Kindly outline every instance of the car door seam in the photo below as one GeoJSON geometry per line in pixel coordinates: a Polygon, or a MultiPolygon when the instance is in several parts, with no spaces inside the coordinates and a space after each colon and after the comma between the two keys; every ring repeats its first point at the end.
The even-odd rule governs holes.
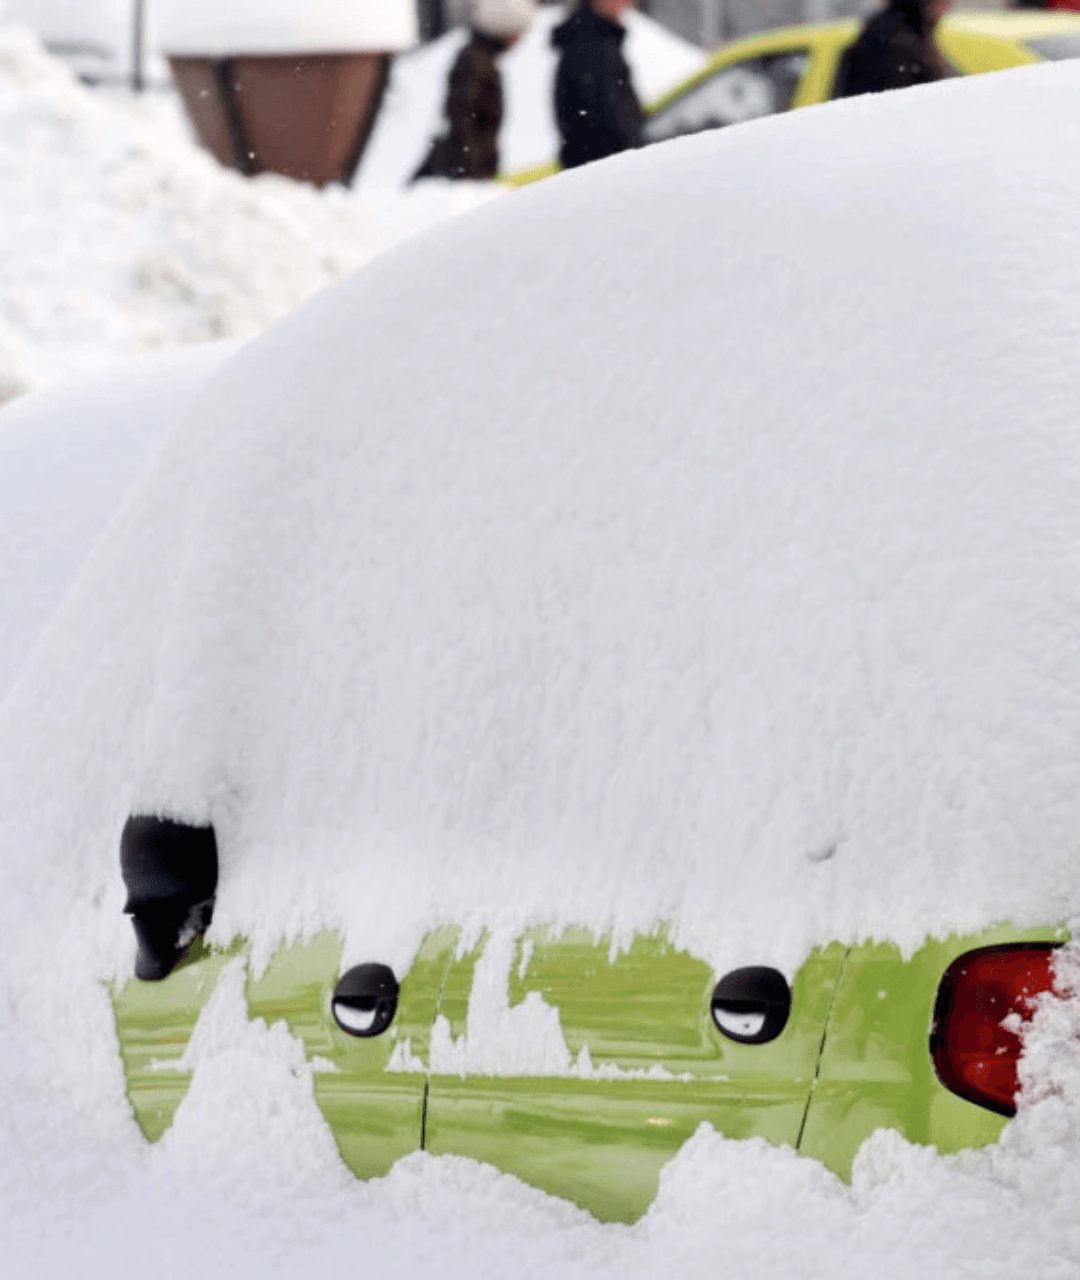
{"type": "Polygon", "coordinates": [[[833,1012],[840,990],[846,967],[853,948],[848,947],[841,963],[825,1018],[814,1071],[795,1147],[797,1151],[801,1149],[804,1133],[821,1071],[825,1046],[833,1012]]]}
{"type": "MultiPolygon", "coordinates": [[[[431,1037],[429,1036],[427,1065],[425,1073],[421,1120],[420,1150],[427,1150],[427,1123],[430,1088],[432,1072],[431,1061],[431,1037]]],[[[457,944],[460,939],[460,933],[453,946],[449,948],[443,972],[437,989],[435,1009],[435,1018],[432,1024],[432,1032],[441,1012],[441,1008],[450,971],[456,957],[457,944]]]]}

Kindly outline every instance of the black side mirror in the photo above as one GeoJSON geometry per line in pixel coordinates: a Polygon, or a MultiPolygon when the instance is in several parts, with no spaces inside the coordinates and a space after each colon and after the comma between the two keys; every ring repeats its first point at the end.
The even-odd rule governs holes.
{"type": "Polygon", "coordinates": [[[174,969],[192,942],[206,931],[211,921],[218,877],[216,836],[211,826],[197,827],[156,817],[131,816],[126,823],[121,838],[120,857],[121,871],[128,894],[124,911],[131,916],[138,947],[135,966],[136,977],[152,982],[163,978],[174,969]]]}

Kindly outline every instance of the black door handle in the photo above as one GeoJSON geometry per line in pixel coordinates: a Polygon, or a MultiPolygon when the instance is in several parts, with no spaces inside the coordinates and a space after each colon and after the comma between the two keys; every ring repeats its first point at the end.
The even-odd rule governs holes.
{"type": "Polygon", "coordinates": [[[739,1043],[752,1044],[767,1043],[780,1035],[787,1023],[791,1006],[791,991],[784,976],[775,969],[762,966],[751,966],[730,972],[717,983],[712,996],[711,1011],[714,1022],[723,1035],[739,1043]]]}
{"type": "Polygon", "coordinates": [[[399,991],[399,985],[392,970],[384,964],[367,963],[353,967],[342,976],[335,988],[331,1002],[331,1011],[339,1027],[348,1034],[359,1037],[373,1037],[382,1034],[390,1025],[396,1013],[399,991]]]}

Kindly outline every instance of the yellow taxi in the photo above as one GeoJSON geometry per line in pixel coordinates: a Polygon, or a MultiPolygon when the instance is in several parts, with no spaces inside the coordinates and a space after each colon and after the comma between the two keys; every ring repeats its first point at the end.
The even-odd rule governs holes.
{"type": "MultiPolygon", "coordinates": [[[[645,141],[651,143],[749,120],[789,109],[826,102],[832,98],[841,57],[862,28],[856,19],[773,29],[723,45],[698,72],[646,107],[645,141]]],[[[947,60],[960,75],[976,74],[1046,61],[1080,57],[1080,15],[1057,12],[1019,11],[983,13],[962,13],[946,16],[937,27],[936,40],[947,60]]],[[[510,186],[522,186],[558,171],[557,161],[503,177],[510,186]]]]}

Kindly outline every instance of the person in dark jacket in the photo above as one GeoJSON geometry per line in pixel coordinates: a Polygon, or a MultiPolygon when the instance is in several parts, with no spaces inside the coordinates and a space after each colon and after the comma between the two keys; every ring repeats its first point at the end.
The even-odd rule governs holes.
{"type": "Polygon", "coordinates": [[[886,8],[867,21],[860,35],[842,58],[833,98],[849,97],[927,83],[949,77],[952,73],[934,41],[934,33],[938,23],[951,6],[951,0],[891,0],[886,8]]]}
{"type": "Polygon", "coordinates": [[[425,160],[412,179],[436,178],[493,180],[499,171],[498,134],[503,114],[503,91],[497,59],[525,32],[535,15],[535,0],[472,0],[470,7],[470,39],[459,54],[450,71],[445,109],[448,131],[435,140],[425,160]]]}
{"type": "Polygon", "coordinates": [[[583,0],[552,34],[552,42],[561,54],[555,84],[555,112],[561,139],[559,158],[564,168],[572,168],[642,144],[643,115],[622,49],[626,33],[621,20],[624,13],[634,7],[634,0],[583,0]]]}

